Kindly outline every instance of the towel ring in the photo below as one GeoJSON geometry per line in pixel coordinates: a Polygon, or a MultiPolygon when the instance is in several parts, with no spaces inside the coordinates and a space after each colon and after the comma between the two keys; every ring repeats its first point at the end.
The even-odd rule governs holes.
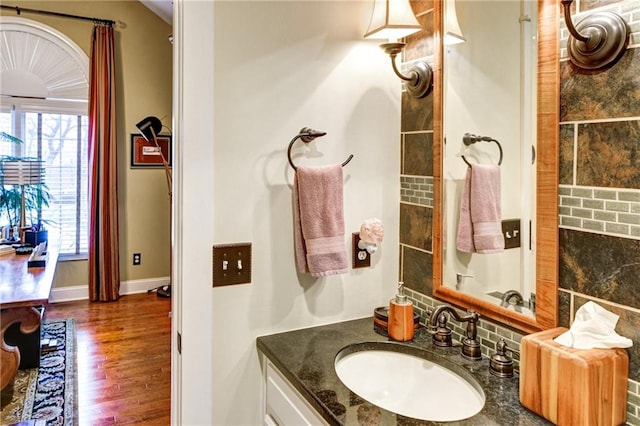
{"type": "MultiPolygon", "coordinates": [[[[308,143],[312,141],[317,137],[321,137],[327,134],[325,132],[317,131],[307,127],[305,127],[300,130],[299,134],[294,137],[289,144],[287,151],[287,154],[289,163],[294,170],[297,170],[297,168],[294,164],[291,157],[291,150],[294,143],[300,138],[304,143],[308,143]]],[[[349,157],[340,165],[343,167],[350,162],[354,155],[350,154],[349,157]]]]}
{"type": "MultiPolygon", "coordinates": [[[[465,133],[463,137],[463,142],[466,147],[480,141],[491,142],[495,142],[498,147],[500,156],[499,158],[498,165],[500,166],[502,162],[503,158],[503,151],[500,143],[496,140],[488,136],[480,136],[468,133],[465,133]]],[[[464,155],[461,155],[461,157],[466,164],[471,167],[471,163],[466,159],[464,155]]]]}

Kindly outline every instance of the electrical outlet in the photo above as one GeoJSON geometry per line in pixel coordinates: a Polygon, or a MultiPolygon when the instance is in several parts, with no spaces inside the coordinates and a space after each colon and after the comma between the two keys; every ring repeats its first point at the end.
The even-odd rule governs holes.
{"type": "Polygon", "coordinates": [[[134,253],[133,256],[133,265],[140,265],[141,263],[141,253],[134,253]]]}
{"type": "Polygon", "coordinates": [[[365,250],[360,249],[358,246],[360,240],[359,233],[352,233],[352,269],[371,267],[371,255],[365,250]]]}

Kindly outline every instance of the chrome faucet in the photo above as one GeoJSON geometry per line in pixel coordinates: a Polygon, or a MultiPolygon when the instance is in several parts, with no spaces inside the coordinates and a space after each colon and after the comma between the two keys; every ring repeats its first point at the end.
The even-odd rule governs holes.
{"type": "Polygon", "coordinates": [[[447,347],[452,346],[452,331],[447,325],[447,312],[458,321],[467,323],[466,336],[462,342],[462,355],[468,359],[477,360],[481,359],[481,351],[479,342],[477,340],[477,322],[479,318],[479,314],[472,310],[463,315],[459,314],[455,308],[448,304],[443,304],[436,307],[432,313],[429,321],[430,327],[433,333],[432,341],[436,346],[447,347]]]}
{"type": "Polygon", "coordinates": [[[501,299],[501,306],[506,307],[504,306],[508,306],[511,302],[511,300],[514,300],[515,304],[515,305],[520,306],[524,305],[524,300],[522,295],[516,290],[508,290],[508,291],[504,293],[501,299]]]}
{"type": "Polygon", "coordinates": [[[513,306],[515,311],[521,313],[522,311],[521,307],[524,306],[524,300],[522,296],[518,291],[514,290],[509,290],[502,295],[500,306],[508,308],[514,301],[513,306]]]}

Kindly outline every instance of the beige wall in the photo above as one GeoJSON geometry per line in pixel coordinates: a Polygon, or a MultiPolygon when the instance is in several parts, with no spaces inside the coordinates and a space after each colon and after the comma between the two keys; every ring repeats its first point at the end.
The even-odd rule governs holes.
{"type": "MultiPolygon", "coordinates": [[[[167,277],[169,273],[169,234],[169,198],[164,173],[161,169],[146,170],[130,169],[130,135],[137,132],[135,124],[147,115],[158,116],[167,127],[172,128],[172,47],[168,40],[172,28],[137,1],[14,1],[11,5],[107,19],[116,21],[116,65],[118,132],[118,172],[121,281],[167,277]],[[142,262],[140,266],[132,266],[131,261],[133,252],[142,253],[142,262]]],[[[69,36],[89,55],[93,23],[89,21],[78,20],[27,13],[22,13],[22,17],[44,23],[69,36]]],[[[55,287],[87,285],[87,261],[73,261],[60,263],[56,276],[55,287]]],[[[2,10],[2,15],[14,16],[15,13],[2,10]]]]}

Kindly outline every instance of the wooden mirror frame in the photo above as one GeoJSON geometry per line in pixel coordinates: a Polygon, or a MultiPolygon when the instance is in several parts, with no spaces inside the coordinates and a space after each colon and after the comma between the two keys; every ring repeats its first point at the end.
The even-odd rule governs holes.
{"type": "Polygon", "coordinates": [[[442,34],[443,10],[441,1],[434,1],[434,43],[436,47],[434,62],[434,148],[433,274],[433,296],[463,308],[475,310],[483,317],[491,319],[528,333],[556,327],[558,319],[558,254],[559,250],[558,209],[558,150],[559,128],[559,61],[558,26],[560,13],[558,0],[538,0],[538,59],[537,82],[537,157],[536,246],[536,301],[535,318],[527,316],[460,292],[445,286],[442,281],[442,189],[443,103],[443,53],[442,34]]]}

